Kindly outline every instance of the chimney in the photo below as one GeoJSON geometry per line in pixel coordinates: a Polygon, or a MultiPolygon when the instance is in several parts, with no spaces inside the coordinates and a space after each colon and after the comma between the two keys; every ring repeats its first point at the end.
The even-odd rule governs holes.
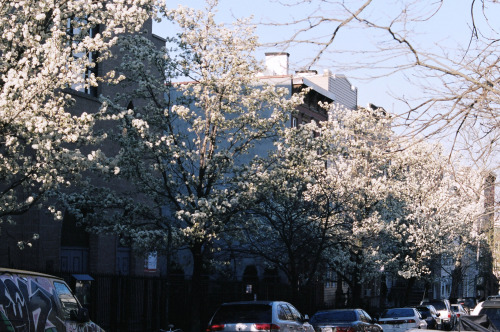
{"type": "Polygon", "coordinates": [[[283,52],[270,52],[266,53],[265,52],[266,72],[268,75],[275,76],[288,75],[289,67],[289,53],[283,52]]]}

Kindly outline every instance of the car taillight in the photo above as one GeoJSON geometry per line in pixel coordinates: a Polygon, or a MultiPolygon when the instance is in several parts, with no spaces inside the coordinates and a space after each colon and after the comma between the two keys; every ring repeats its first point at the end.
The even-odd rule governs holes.
{"type": "Polygon", "coordinates": [[[258,324],[254,324],[255,328],[255,329],[260,331],[262,330],[271,331],[275,331],[280,329],[280,327],[279,326],[275,324],[264,323],[260,323],[258,324]]]}
{"type": "Polygon", "coordinates": [[[451,313],[448,313],[448,318],[452,319],[451,318],[451,313]]]}
{"type": "Polygon", "coordinates": [[[206,329],[206,332],[209,332],[220,331],[224,330],[225,326],[224,324],[214,324],[210,326],[206,329]]]}
{"type": "Polygon", "coordinates": [[[413,319],[408,319],[410,320],[406,320],[406,323],[413,323],[417,322],[413,319]]]}

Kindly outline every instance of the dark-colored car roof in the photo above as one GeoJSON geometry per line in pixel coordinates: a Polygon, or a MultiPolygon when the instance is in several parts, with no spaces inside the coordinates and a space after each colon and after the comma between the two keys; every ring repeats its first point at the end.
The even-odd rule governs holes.
{"type": "Polygon", "coordinates": [[[385,318],[404,317],[408,317],[416,315],[413,309],[414,308],[390,308],[392,309],[387,309],[381,314],[380,318],[385,318]]]}
{"type": "Polygon", "coordinates": [[[430,311],[430,307],[429,309],[428,307],[424,305],[422,305],[414,307],[418,310],[430,311]]]}
{"type": "Polygon", "coordinates": [[[319,320],[322,322],[328,322],[339,321],[356,321],[358,318],[358,309],[334,309],[330,310],[322,310],[317,312],[312,316],[310,321],[314,323],[319,316],[324,318],[319,320]]]}
{"type": "Polygon", "coordinates": [[[240,305],[249,304],[265,304],[269,305],[275,302],[284,302],[282,301],[268,301],[260,300],[258,301],[244,301],[228,302],[221,304],[224,305],[237,305],[242,304],[240,305]]]}
{"type": "Polygon", "coordinates": [[[482,308],[500,308],[500,298],[490,298],[492,299],[488,299],[482,303],[482,308]]]}

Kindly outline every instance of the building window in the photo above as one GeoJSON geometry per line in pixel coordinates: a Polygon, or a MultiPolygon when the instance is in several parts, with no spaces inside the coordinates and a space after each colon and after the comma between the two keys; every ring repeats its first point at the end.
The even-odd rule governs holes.
{"type": "Polygon", "coordinates": [[[292,122],[291,124],[292,128],[297,128],[298,126],[298,119],[296,117],[292,117],[292,122]]]}
{"type": "Polygon", "coordinates": [[[131,249],[127,247],[118,246],[116,256],[116,273],[120,275],[130,275],[130,271],[131,249]]]}
{"type": "MultiPolygon", "coordinates": [[[[98,72],[97,57],[97,52],[90,51],[73,53],[73,56],[76,61],[81,60],[86,64],[84,69],[81,74],[82,82],[77,82],[71,85],[71,89],[93,96],[97,96],[97,87],[88,85],[88,81],[91,76],[97,76],[98,72]]],[[[88,35],[92,38],[97,34],[99,30],[98,26],[92,27],[85,32],[82,31],[81,25],[86,25],[86,19],[82,20],[74,19],[67,19],[67,32],[74,47],[85,37],[88,35]]]]}
{"type": "Polygon", "coordinates": [[[60,256],[61,270],[62,272],[85,273],[89,273],[89,245],[90,241],[89,234],[84,227],[78,224],[75,216],[70,213],[66,212],[63,219],[61,233],[61,241],[60,256]]]}
{"type": "Polygon", "coordinates": [[[326,277],[325,288],[332,288],[336,287],[337,275],[336,274],[333,270],[328,270],[326,274],[326,277]]]}

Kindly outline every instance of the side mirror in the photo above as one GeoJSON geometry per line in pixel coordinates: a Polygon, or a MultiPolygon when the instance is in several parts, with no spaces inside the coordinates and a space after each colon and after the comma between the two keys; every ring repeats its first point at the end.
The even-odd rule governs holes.
{"type": "Polygon", "coordinates": [[[70,316],[71,320],[75,321],[79,323],[84,323],[90,321],[88,309],[80,307],[79,309],[73,310],[70,311],[70,316]]]}
{"type": "Polygon", "coordinates": [[[437,315],[435,316],[440,317],[440,313],[439,312],[435,314],[437,315]]]}
{"type": "Polygon", "coordinates": [[[303,318],[305,322],[306,321],[309,321],[310,318],[309,317],[306,313],[303,318]]]}

